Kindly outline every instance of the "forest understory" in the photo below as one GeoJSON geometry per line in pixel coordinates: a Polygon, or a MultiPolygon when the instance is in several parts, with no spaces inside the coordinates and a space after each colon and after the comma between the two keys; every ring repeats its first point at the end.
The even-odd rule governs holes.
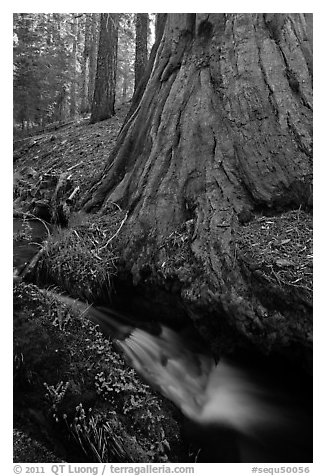
{"type": "Polygon", "coordinates": [[[198,450],[184,440],[181,413],[175,406],[150,388],[124,362],[109,341],[104,339],[97,328],[48,295],[44,289],[54,289],[85,301],[109,305],[143,320],[158,320],[179,330],[190,323],[208,344],[216,357],[239,346],[265,354],[273,353],[295,363],[300,372],[311,374],[312,359],[312,216],[309,210],[298,208],[285,211],[266,210],[241,216],[234,235],[235,259],[241,263],[242,276],[251,283],[252,299],[262,303],[261,323],[254,322],[250,331],[244,322],[243,329],[223,315],[218,321],[214,320],[215,311],[208,295],[204,306],[185,300],[185,289],[198,290],[202,279],[202,271],[191,251],[192,223],[187,223],[166,236],[161,250],[155,255],[147,257],[147,266],[135,271],[123,258],[126,236],[123,228],[128,215],[118,204],[111,202],[94,214],[82,212],[82,205],[89,191],[102,175],[130,105],[123,104],[112,119],[89,125],[86,119],[53,130],[17,140],[14,145],[14,216],[23,220],[22,230],[14,235],[14,242],[32,242],[29,220],[42,220],[52,232],[45,239],[38,261],[22,279],[14,279],[14,383],[18,397],[15,403],[15,460],[30,462],[52,461],[178,462],[195,462],[198,450]],[[297,309],[297,319],[293,319],[293,307],[297,309]],[[212,331],[218,338],[210,340],[212,331]]]}

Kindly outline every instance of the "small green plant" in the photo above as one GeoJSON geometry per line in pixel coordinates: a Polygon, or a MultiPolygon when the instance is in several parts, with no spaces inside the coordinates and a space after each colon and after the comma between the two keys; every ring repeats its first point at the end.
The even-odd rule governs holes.
{"type": "MultiPolygon", "coordinates": [[[[69,432],[77,443],[82,449],[86,456],[90,457],[93,461],[101,463],[114,460],[119,461],[125,461],[127,456],[123,448],[123,443],[116,433],[114,428],[107,420],[103,421],[101,415],[92,415],[92,410],[90,407],[87,413],[80,402],[76,407],[76,412],[74,417],[72,423],[68,423],[67,415],[62,415],[65,421],[69,432]]],[[[113,417],[116,412],[112,412],[113,417]]]]}
{"type": "Polygon", "coordinates": [[[70,293],[80,297],[81,299],[93,301],[101,297],[101,293],[105,292],[107,296],[110,296],[112,285],[112,277],[116,272],[116,262],[118,258],[116,253],[112,247],[111,240],[114,228],[110,229],[111,223],[104,222],[104,219],[98,218],[92,222],[87,220],[83,223],[77,223],[69,229],[59,230],[48,241],[47,249],[40,263],[39,272],[58,284],[62,288],[68,289],[70,293]]]}
{"type": "Polygon", "coordinates": [[[23,395],[26,408],[36,407],[49,417],[53,426],[52,430],[68,447],[72,440],[76,443],[75,451],[85,453],[87,461],[100,462],[104,461],[165,462],[175,453],[180,440],[178,423],[170,406],[146,384],[139,378],[135,370],[129,367],[115,349],[112,341],[105,338],[97,326],[77,314],[48,293],[40,290],[35,285],[28,285],[22,282],[14,285],[15,318],[14,323],[15,333],[14,352],[15,387],[23,395]],[[173,450],[169,451],[170,444],[173,450]]]}
{"type": "Polygon", "coordinates": [[[44,385],[47,390],[46,397],[50,402],[51,404],[52,416],[58,424],[59,420],[59,407],[63,400],[66,394],[69,384],[69,382],[65,382],[61,381],[55,386],[51,385],[50,387],[45,381],[44,385]]]}

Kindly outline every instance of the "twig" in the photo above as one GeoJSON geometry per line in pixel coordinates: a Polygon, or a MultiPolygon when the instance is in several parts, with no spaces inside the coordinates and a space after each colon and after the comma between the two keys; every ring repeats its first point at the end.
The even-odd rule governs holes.
{"type": "Polygon", "coordinates": [[[80,240],[80,236],[78,234],[76,230],[73,230],[73,231],[79,240],[80,240]]]}
{"type": "Polygon", "coordinates": [[[126,220],[128,216],[128,212],[126,212],[125,216],[122,221],[118,229],[114,235],[109,239],[105,245],[98,249],[98,251],[100,251],[108,246],[109,243],[117,236],[126,220]]]}
{"type": "Polygon", "coordinates": [[[40,247],[41,249],[43,246],[43,245],[39,243],[35,242],[30,242],[27,244],[31,245],[35,245],[40,247]]]}
{"type": "Polygon", "coordinates": [[[311,294],[313,291],[313,289],[307,286],[299,284],[289,283],[289,285],[294,287],[304,289],[310,292],[311,294]]]}
{"type": "Polygon", "coordinates": [[[102,261],[102,257],[101,259],[94,251],[90,250],[90,253],[96,258],[101,261],[102,261]]]}
{"type": "Polygon", "coordinates": [[[76,167],[83,163],[83,161],[80,162],[70,167],[66,170],[68,172],[72,170],[76,167]]]}
{"type": "Polygon", "coordinates": [[[76,194],[80,189],[80,188],[78,185],[73,191],[69,197],[68,197],[66,201],[67,203],[71,201],[72,201],[72,200],[76,194]]]}
{"type": "Polygon", "coordinates": [[[112,201],[109,203],[111,203],[116,206],[118,206],[116,207],[120,210],[118,211],[122,211],[121,207],[116,203],[112,201]]]}
{"type": "Polygon", "coordinates": [[[271,270],[275,277],[280,287],[283,285],[281,284],[287,284],[280,278],[279,277],[272,267],[271,266],[271,270]]]}
{"type": "Polygon", "coordinates": [[[16,214],[17,215],[22,215],[24,217],[29,217],[39,221],[43,224],[47,231],[49,237],[51,234],[48,227],[43,220],[36,216],[30,212],[18,212],[18,213],[14,211],[14,218],[16,214]]]}
{"type": "Polygon", "coordinates": [[[44,173],[44,175],[48,174],[55,166],[55,165],[57,162],[57,160],[56,160],[49,169],[47,169],[44,173]]]}

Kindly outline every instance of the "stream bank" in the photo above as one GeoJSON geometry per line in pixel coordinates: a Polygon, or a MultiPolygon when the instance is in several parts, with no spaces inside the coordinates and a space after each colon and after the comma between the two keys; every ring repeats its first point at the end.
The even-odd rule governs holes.
{"type": "Polygon", "coordinates": [[[190,457],[182,440],[181,415],[176,408],[139,379],[133,369],[129,368],[113,347],[112,341],[105,339],[99,329],[64,305],[34,285],[21,282],[14,284],[14,425],[41,443],[59,457],[68,462],[161,462],[186,460],[190,457]]]}
{"type": "Polygon", "coordinates": [[[44,247],[38,263],[25,276],[26,281],[14,281],[14,425],[16,429],[14,435],[14,459],[29,452],[33,462],[46,462],[50,453],[61,461],[74,462],[156,462],[191,461],[191,450],[183,440],[182,431],[182,417],[179,410],[145,384],[114,349],[112,341],[105,338],[96,326],[51,296],[43,289],[55,283],[61,292],[67,291],[85,299],[102,299],[105,291],[108,297],[112,292],[111,285],[115,264],[104,249],[107,261],[94,268],[94,258],[89,245],[93,240],[90,234],[82,241],[82,232],[91,229],[95,235],[99,233],[98,225],[91,227],[87,224],[79,227],[75,234],[72,230],[55,228],[53,235],[47,235],[51,225],[30,219],[14,219],[14,274],[23,273],[34,254],[44,247]],[[76,238],[75,247],[71,242],[71,233],[76,238]],[[109,273],[105,263],[111,266],[109,273]],[[32,283],[39,282],[39,287],[32,283]],[[74,274],[78,279],[72,280],[74,274]],[[102,290],[96,294],[95,289],[102,290]]]}

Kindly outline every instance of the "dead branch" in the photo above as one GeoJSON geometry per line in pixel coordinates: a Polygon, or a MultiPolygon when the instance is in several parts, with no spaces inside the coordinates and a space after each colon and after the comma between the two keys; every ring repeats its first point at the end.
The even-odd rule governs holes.
{"type": "Polygon", "coordinates": [[[67,172],[72,170],[77,167],[83,163],[83,161],[80,162],[72,166],[67,169],[67,172]]]}
{"type": "Polygon", "coordinates": [[[69,197],[68,197],[66,201],[67,203],[71,202],[74,197],[77,193],[78,191],[79,193],[80,188],[78,185],[73,191],[69,197]]]}
{"type": "Polygon", "coordinates": [[[36,266],[39,260],[45,251],[46,245],[46,243],[33,257],[30,262],[26,265],[20,273],[14,277],[17,281],[17,277],[19,280],[23,280],[36,266]]]}
{"type": "Polygon", "coordinates": [[[30,212],[15,211],[14,209],[13,216],[15,218],[26,218],[24,217],[30,218],[34,220],[37,220],[41,222],[45,228],[49,237],[51,234],[48,227],[44,221],[30,212]]]}

